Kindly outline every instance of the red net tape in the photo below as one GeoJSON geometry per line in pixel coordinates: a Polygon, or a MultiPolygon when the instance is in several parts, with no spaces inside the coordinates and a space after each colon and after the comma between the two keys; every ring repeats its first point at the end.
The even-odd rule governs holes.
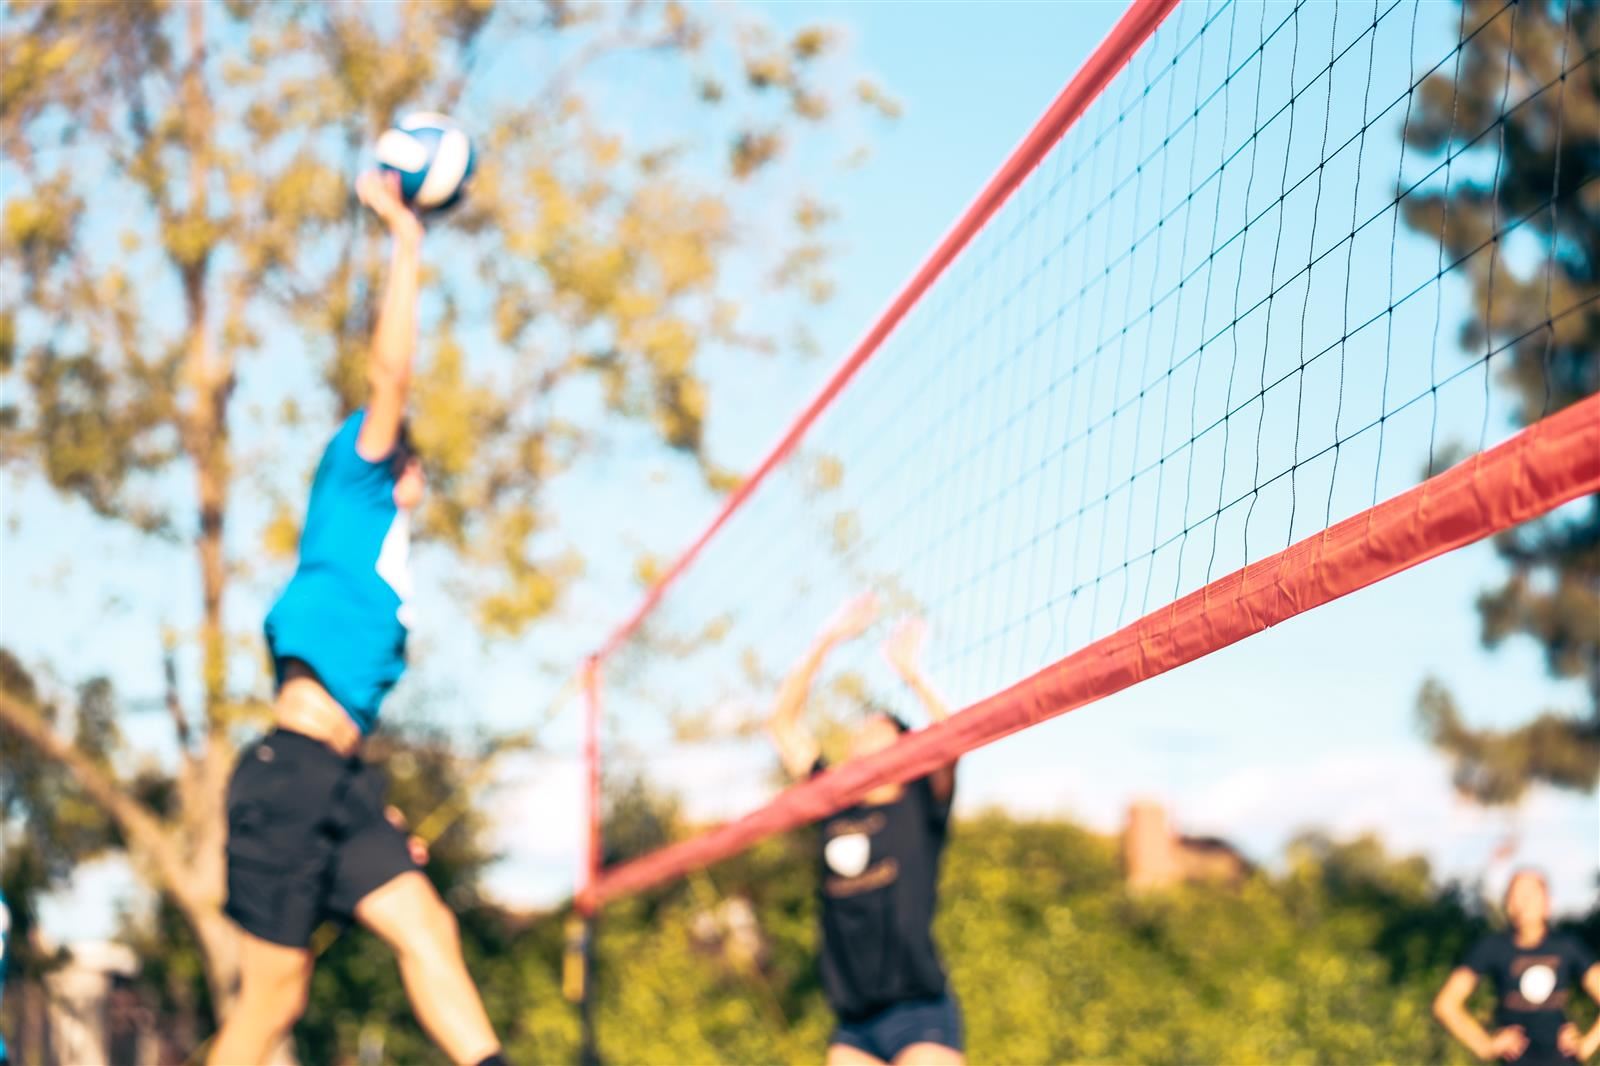
{"type": "Polygon", "coordinates": [[[669,879],[852,803],[877,784],[913,779],[975,748],[1179,666],[1430,558],[1600,491],[1600,421],[1592,375],[1600,299],[1586,262],[1562,252],[1600,175],[1572,164],[1597,141],[1566,89],[1600,68],[1586,9],[1488,1],[1453,6],[1403,0],[1351,3],[1136,2],[754,470],[606,641],[585,670],[591,833],[578,900],[587,909],[669,879]],[[826,752],[868,708],[937,718],[875,652],[893,622],[921,618],[923,680],[962,711],[879,752],[778,794],[771,753],[760,727],[796,662],[813,666],[806,724],[826,752]],[[867,589],[884,605],[876,627],[809,660],[818,628],[843,602],[867,589]],[[649,829],[600,840],[601,760],[619,812],[642,796],[668,797],[649,829]],[[641,850],[708,824],[719,827],[637,858],[641,850]]]}
{"type": "Polygon", "coordinates": [[[594,906],[654,886],[735,854],[763,838],[805,825],[853,804],[878,784],[915,780],[971,751],[1051,717],[1056,717],[1209,654],[1295,616],[1586,495],[1600,493],[1600,396],[1594,396],[1530,427],[1507,442],[1284,551],[1216,581],[943,722],[908,736],[891,749],[841,766],[784,792],[778,799],[738,820],[601,874],[590,901],[594,906]]]}

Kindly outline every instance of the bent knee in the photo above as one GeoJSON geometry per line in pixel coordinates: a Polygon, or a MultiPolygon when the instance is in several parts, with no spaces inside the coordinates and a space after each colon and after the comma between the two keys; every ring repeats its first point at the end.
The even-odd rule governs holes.
{"type": "Polygon", "coordinates": [[[458,919],[437,894],[430,893],[425,899],[419,899],[411,910],[409,920],[393,928],[386,939],[397,953],[411,956],[429,958],[436,956],[458,954],[460,949],[460,934],[458,919]]]}

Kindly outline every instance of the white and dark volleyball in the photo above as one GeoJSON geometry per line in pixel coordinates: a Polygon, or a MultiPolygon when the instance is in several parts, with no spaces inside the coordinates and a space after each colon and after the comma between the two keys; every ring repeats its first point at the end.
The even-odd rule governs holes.
{"type": "Polygon", "coordinates": [[[420,112],[405,116],[378,140],[376,154],[380,167],[400,175],[402,198],[419,212],[446,210],[459,201],[474,170],[475,156],[470,139],[457,123],[443,114],[420,112]]]}

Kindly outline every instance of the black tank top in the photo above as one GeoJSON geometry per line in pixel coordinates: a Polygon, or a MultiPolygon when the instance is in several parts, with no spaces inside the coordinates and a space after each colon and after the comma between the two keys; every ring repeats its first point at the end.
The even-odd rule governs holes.
{"type": "Polygon", "coordinates": [[[906,784],[899,799],[884,805],[856,805],[821,822],[818,859],[822,934],[821,977],[824,992],[835,1013],[846,1019],[864,1018],[900,1002],[941,997],[945,991],[945,974],[930,932],[935,911],[939,863],[947,835],[950,803],[937,801],[927,777],[906,784]]]}

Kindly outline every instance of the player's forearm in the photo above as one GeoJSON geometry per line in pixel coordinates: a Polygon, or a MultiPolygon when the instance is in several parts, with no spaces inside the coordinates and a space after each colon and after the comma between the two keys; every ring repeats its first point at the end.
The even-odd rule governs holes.
{"type": "Polygon", "coordinates": [[[896,667],[903,681],[912,690],[924,707],[931,721],[941,721],[949,717],[950,712],[947,704],[931,683],[918,669],[911,667],[896,667]]]}
{"type": "Polygon", "coordinates": [[[827,656],[835,644],[831,637],[823,636],[816,641],[801,660],[785,678],[780,687],[770,719],[774,728],[787,729],[799,720],[807,702],[813,682],[827,656]]]}
{"type": "Polygon", "coordinates": [[[1435,1002],[1434,1007],[1435,1016],[1448,1032],[1477,1058],[1486,1059],[1491,1057],[1491,1038],[1487,1031],[1459,1004],[1435,1002]]]}
{"type": "Polygon", "coordinates": [[[1579,1062],[1587,1062],[1595,1057],[1600,1051],[1600,1020],[1597,1020],[1589,1030],[1581,1036],[1578,1056],[1579,1062]]]}
{"type": "Polygon", "coordinates": [[[831,637],[825,636],[818,639],[783,681],[768,721],[768,731],[774,742],[785,770],[794,778],[801,779],[809,773],[818,756],[816,741],[805,727],[803,716],[813,681],[835,641],[831,637]]]}
{"type": "Polygon", "coordinates": [[[387,281],[373,337],[369,368],[369,376],[374,386],[397,388],[402,391],[408,387],[416,344],[418,295],[420,286],[421,254],[421,234],[402,230],[394,233],[387,281]]]}
{"type": "MultiPolygon", "coordinates": [[[[1586,1062],[1600,1054],[1600,1018],[1586,1033],[1581,1036],[1578,1057],[1580,1061],[1586,1062]]],[[[1582,976],[1580,982],[1581,986],[1595,1004],[1600,1005],[1600,964],[1590,964],[1582,976]]]]}

